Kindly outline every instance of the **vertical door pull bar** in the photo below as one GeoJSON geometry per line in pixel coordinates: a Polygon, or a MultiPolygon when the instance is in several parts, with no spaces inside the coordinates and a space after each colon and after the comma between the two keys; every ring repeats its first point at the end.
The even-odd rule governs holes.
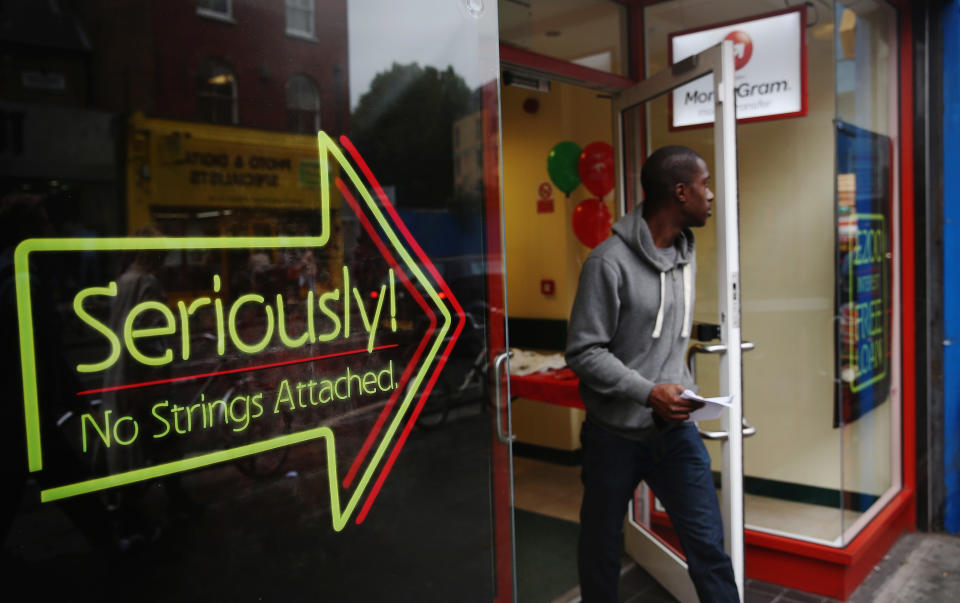
{"type": "MultiPolygon", "coordinates": [[[[720,354],[725,352],[727,348],[725,344],[708,344],[696,343],[691,346],[687,353],[687,363],[694,380],[696,380],[696,354],[720,354]]],[[[725,440],[729,437],[727,431],[711,431],[702,429],[698,425],[698,430],[702,438],[709,440],[725,440]]],[[[747,421],[746,417],[742,417],[742,431],[743,437],[749,437],[755,434],[757,430],[747,421]]],[[[741,350],[748,351],[755,349],[755,344],[752,342],[741,342],[741,350]]]]}
{"type": "Polygon", "coordinates": [[[502,408],[501,381],[501,369],[506,359],[513,355],[513,351],[507,351],[496,356],[494,363],[494,402],[495,418],[497,429],[497,437],[500,442],[504,444],[509,444],[515,439],[515,435],[506,433],[503,428],[503,421],[501,416],[502,408]]]}

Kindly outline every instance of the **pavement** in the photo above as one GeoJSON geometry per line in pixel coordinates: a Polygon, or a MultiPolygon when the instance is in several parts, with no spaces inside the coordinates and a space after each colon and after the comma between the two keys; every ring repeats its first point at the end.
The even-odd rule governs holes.
{"type": "MultiPolygon", "coordinates": [[[[942,603],[960,601],[960,537],[946,534],[916,532],[903,535],[849,599],[849,603],[942,603]]],[[[675,599],[668,593],[631,559],[626,558],[621,577],[619,600],[624,603],[676,603],[675,599]]],[[[839,603],[837,600],[755,580],[747,579],[745,586],[745,603],[839,603]]],[[[579,588],[575,587],[550,603],[580,603],[579,588]]]]}
{"type": "MultiPolygon", "coordinates": [[[[903,535],[848,599],[848,603],[938,603],[960,601],[960,537],[947,534],[915,532],[903,535]]],[[[752,580],[747,580],[745,602],[750,603],[834,603],[836,600],[752,580]]]]}
{"type": "Polygon", "coordinates": [[[905,602],[914,603],[960,601],[960,537],[946,534],[916,532],[903,535],[869,576],[848,600],[853,603],[882,603],[905,602]]]}

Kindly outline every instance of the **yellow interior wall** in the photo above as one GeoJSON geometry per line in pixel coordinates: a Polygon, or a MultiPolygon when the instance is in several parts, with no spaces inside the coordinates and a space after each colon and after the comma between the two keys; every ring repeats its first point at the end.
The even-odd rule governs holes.
{"type": "MultiPolygon", "coordinates": [[[[508,309],[511,317],[567,320],[575,294],[581,265],[590,250],[579,242],[572,230],[572,213],[577,204],[594,196],[581,185],[568,196],[555,187],[553,193],[554,213],[537,214],[538,186],[550,180],[547,170],[547,155],[553,146],[564,140],[572,141],[583,147],[594,141],[610,142],[610,100],[599,98],[594,91],[553,82],[550,92],[544,93],[508,86],[501,88],[501,111],[503,130],[503,185],[508,309]],[[549,297],[540,292],[541,279],[552,279],[555,284],[555,294],[549,297]],[[539,110],[533,114],[523,111],[523,103],[528,97],[539,101],[539,110]]],[[[579,432],[584,411],[518,398],[512,405],[512,425],[518,441],[563,450],[579,449],[579,432]]],[[[612,215],[612,193],[605,200],[612,215]]]]}
{"type": "Polygon", "coordinates": [[[549,404],[539,401],[519,398],[511,402],[511,416],[513,431],[518,442],[559,450],[572,451],[580,448],[579,438],[580,430],[585,414],[583,410],[549,404]]]}
{"type": "MultiPolygon", "coordinates": [[[[547,170],[547,157],[551,147],[564,140],[572,141],[583,147],[594,141],[610,142],[610,100],[598,98],[595,91],[553,82],[551,92],[544,93],[508,86],[502,87],[501,110],[503,129],[503,188],[507,274],[507,294],[510,317],[517,317],[567,320],[572,305],[581,264],[590,250],[579,242],[571,227],[572,213],[577,204],[593,196],[581,184],[568,198],[556,187],[553,193],[554,213],[537,214],[538,187],[543,182],[551,182],[547,170]],[[551,297],[540,294],[541,279],[553,279],[556,293],[551,297]],[[528,97],[539,100],[539,110],[533,114],[524,112],[523,103],[528,97]]],[[[612,194],[606,200],[609,210],[613,213],[612,194]]]]}

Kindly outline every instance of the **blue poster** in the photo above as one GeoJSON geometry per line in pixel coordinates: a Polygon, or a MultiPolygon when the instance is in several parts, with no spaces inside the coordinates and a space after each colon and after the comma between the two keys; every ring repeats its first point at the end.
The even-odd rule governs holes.
{"type": "Polygon", "coordinates": [[[891,225],[893,141],[888,137],[837,121],[837,239],[838,261],[837,335],[838,389],[835,407],[835,427],[850,423],[887,400],[890,391],[892,314],[891,293],[891,265],[893,246],[891,225]]]}

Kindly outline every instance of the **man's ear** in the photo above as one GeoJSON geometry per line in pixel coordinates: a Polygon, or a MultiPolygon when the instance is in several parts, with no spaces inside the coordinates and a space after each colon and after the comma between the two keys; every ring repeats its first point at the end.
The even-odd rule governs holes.
{"type": "Polygon", "coordinates": [[[674,196],[676,200],[680,203],[684,203],[687,201],[686,196],[686,188],[685,183],[679,182],[674,185],[674,196]]]}

